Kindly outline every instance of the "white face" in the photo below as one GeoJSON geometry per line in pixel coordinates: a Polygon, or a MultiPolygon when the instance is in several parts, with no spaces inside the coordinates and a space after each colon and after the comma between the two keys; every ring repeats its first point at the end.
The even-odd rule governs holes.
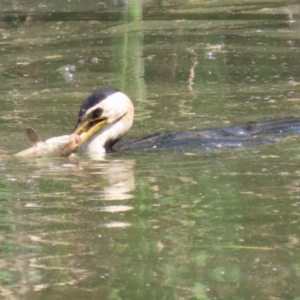
{"type": "Polygon", "coordinates": [[[86,119],[91,114],[98,108],[100,108],[103,112],[103,117],[107,118],[107,124],[112,124],[116,122],[122,118],[128,113],[133,113],[134,109],[131,101],[124,93],[120,92],[116,92],[100,102],[100,103],[93,107],[87,110],[83,118],[86,119]]]}
{"type": "Polygon", "coordinates": [[[82,118],[83,125],[86,129],[80,134],[80,130],[74,132],[81,135],[82,141],[81,150],[85,152],[105,152],[104,146],[106,145],[108,141],[112,141],[120,139],[125,134],[126,134],[131,127],[133,122],[134,112],[134,108],[130,99],[122,92],[116,92],[92,107],[88,109],[82,118]],[[96,116],[95,111],[100,108],[99,116],[96,116]],[[91,128],[89,125],[95,122],[95,123],[91,128]]]}

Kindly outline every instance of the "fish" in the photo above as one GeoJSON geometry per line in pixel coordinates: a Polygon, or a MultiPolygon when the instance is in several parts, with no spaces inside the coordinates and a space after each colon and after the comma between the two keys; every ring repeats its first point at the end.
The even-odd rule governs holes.
{"type": "Polygon", "coordinates": [[[0,148],[0,157],[8,157],[12,156],[10,153],[4,150],[1,150],[0,148]]]}
{"type": "Polygon", "coordinates": [[[36,132],[33,128],[29,127],[26,130],[26,134],[29,141],[33,146],[29,148],[15,154],[12,156],[27,158],[38,158],[61,157],[69,157],[72,153],[76,152],[79,147],[81,142],[81,137],[75,134],[58,136],[50,138],[44,141],[41,140],[36,132]]]}

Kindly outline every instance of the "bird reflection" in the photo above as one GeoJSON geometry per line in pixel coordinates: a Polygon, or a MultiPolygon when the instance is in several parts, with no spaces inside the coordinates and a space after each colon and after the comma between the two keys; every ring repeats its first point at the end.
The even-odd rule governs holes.
{"type": "MultiPolygon", "coordinates": [[[[104,200],[127,200],[133,198],[132,192],[135,188],[134,168],[135,164],[135,160],[130,159],[128,160],[117,160],[113,159],[115,160],[110,160],[103,164],[102,164],[100,173],[105,174],[105,180],[107,184],[104,186],[101,192],[101,198],[104,200]]],[[[127,210],[124,206],[124,210],[127,210]]]]}
{"type": "MultiPolygon", "coordinates": [[[[46,177],[55,178],[56,183],[60,181],[65,184],[71,184],[72,188],[85,194],[96,189],[97,193],[93,193],[89,200],[128,200],[133,197],[132,193],[135,188],[135,179],[134,174],[135,160],[131,159],[116,159],[113,157],[106,157],[106,159],[98,160],[84,159],[84,157],[71,157],[67,159],[63,158],[56,160],[50,159],[36,160],[34,165],[30,160],[28,163],[31,171],[28,180],[36,181],[37,179],[46,177]]],[[[28,161],[22,161],[24,165],[28,161]]],[[[130,210],[125,208],[124,208],[124,210],[130,210]]]]}

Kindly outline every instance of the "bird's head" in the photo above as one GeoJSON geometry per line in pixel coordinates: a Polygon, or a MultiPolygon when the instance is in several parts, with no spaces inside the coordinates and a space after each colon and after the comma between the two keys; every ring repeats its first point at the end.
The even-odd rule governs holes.
{"type": "Polygon", "coordinates": [[[96,91],[86,99],[80,108],[78,115],[78,121],[72,133],[78,134],[81,138],[81,144],[80,148],[85,152],[108,152],[112,147],[122,136],[128,132],[132,125],[134,114],[134,108],[132,102],[125,94],[118,90],[113,88],[107,88],[96,91]]]}

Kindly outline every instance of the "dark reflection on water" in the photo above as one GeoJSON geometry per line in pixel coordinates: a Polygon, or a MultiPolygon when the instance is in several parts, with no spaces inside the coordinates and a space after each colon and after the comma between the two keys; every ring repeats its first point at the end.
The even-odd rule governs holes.
{"type": "MultiPolygon", "coordinates": [[[[108,155],[104,160],[94,160],[82,155],[73,159],[32,160],[0,159],[0,299],[213,299],[298,299],[299,295],[299,169],[298,136],[286,138],[279,143],[246,149],[197,154],[187,152],[154,151],[119,152],[108,155]]],[[[127,7],[123,2],[57,1],[34,3],[30,1],[1,2],[0,106],[1,147],[13,153],[28,147],[24,132],[25,126],[33,126],[43,139],[70,132],[76,121],[76,114],[80,104],[91,91],[102,86],[114,86],[123,90],[132,98],[136,108],[135,124],[128,137],[137,137],[162,131],[176,131],[197,128],[207,128],[299,114],[299,36],[298,5],[293,1],[257,1],[225,1],[204,1],[184,3],[180,1],[146,2],[142,8],[137,1],[129,1],[127,7]]]]}
{"type": "Polygon", "coordinates": [[[123,19],[124,14],[118,10],[114,12],[102,12],[96,13],[88,12],[90,13],[72,12],[58,12],[48,13],[50,12],[43,13],[39,13],[35,14],[27,13],[26,14],[13,12],[7,12],[0,14],[0,21],[4,21],[8,24],[21,24],[25,22],[46,22],[69,21],[93,21],[91,20],[100,21],[115,21],[119,19],[123,19]]]}

